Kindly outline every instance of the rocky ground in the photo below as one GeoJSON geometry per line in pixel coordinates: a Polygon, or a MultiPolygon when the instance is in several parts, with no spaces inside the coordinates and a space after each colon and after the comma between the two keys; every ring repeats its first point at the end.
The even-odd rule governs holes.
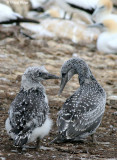
{"type": "Polygon", "coordinates": [[[68,39],[48,38],[41,38],[37,40],[31,40],[21,35],[18,31],[14,34],[13,29],[7,32],[1,32],[0,43],[0,136],[0,159],[3,160],[38,160],[50,160],[54,159],[59,160],[69,160],[98,159],[102,160],[113,159],[113,160],[117,159],[117,102],[113,101],[109,97],[113,95],[117,95],[117,55],[109,55],[102,53],[98,53],[95,47],[95,43],[85,45],[83,44],[75,44],[68,39]],[[104,88],[107,94],[107,98],[106,109],[102,122],[99,128],[96,133],[96,138],[99,143],[95,145],[91,141],[90,136],[85,143],[75,143],[58,144],[53,144],[49,145],[49,143],[56,135],[57,128],[56,125],[57,112],[59,111],[66,98],[68,97],[78,88],[79,84],[76,76],[74,76],[70,82],[69,81],[63,92],[61,97],[58,97],[59,84],[59,80],[49,80],[42,83],[45,85],[49,101],[51,119],[52,117],[54,124],[52,129],[48,137],[44,138],[41,144],[41,148],[37,151],[38,150],[28,150],[22,153],[13,146],[13,142],[9,138],[5,129],[5,121],[8,115],[8,111],[9,107],[15,96],[18,92],[20,87],[21,77],[22,74],[28,66],[36,66],[45,65],[48,71],[55,74],[59,76],[60,74],[60,68],[64,61],[72,57],[74,55],[83,58],[89,65],[94,75],[99,82],[104,88]]]}

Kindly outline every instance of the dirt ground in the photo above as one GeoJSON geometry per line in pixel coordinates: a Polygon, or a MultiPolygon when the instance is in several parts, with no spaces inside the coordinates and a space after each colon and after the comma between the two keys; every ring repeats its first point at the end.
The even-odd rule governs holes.
{"type": "Polygon", "coordinates": [[[42,39],[41,36],[39,40],[31,40],[20,35],[19,33],[15,34],[13,31],[6,33],[1,33],[0,42],[0,136],[0,159],[3,160],[55,160],[71,160],[100,159],[100,160],[104,159],[117,160],[117,104],[110,104],[109,97],[113,95],[117,95],[117,55],[109,55],[102,53],[98,53],[95,47],[95,43],[84,45],[74,44],[70,41],[66,39],[42,39]],[[62,96],[58,97],[59,85],[59,80],[49,80],[43,83],[46,88],[46,92],[48,96],[50,109],[50,115],[53,120],[53,127],[49,135],[43,139],[41,143],[41,147],[38,151],[36,150],[28,150],[24,152],[17,151],[13,144],[13,141],[10,141],[5,129],[5,121],[8,116],[8,111],[9,107],[15,96],[18,92],[20,87],[21,77],[22,74],[28,66],[45,65],[48,71],[57,75],[60,75],[60,68],[64,61],[72,57],[73,54],[84,59],[89,65],[93,73],[96,78],[106,91],[107,95],[107,100],[105,113],[101,124],[96,133],[96,138],[99,143],[97,144],[92,144],[90,136],[85,143],[75,143],[53,144],[49,144],[50,141],[55,138],[57,129],[56,124],[57,113],[60,109],[66,98],[73,94],[74,91],[78,88],[79,84],[76,76],[74,76],[64,89],[62,96]]]}

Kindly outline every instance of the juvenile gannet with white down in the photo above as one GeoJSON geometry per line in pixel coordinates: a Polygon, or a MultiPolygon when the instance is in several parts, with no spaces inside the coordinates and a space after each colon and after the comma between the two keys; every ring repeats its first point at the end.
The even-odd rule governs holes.
{"type": "Polygon", "coordinates": [[[89,26],[92,27],[98,27],[102,30],[104,31],[99,35],[99,36],[97,40],[97,47],[98,51],[103,52],[109,54],[114,53],[112,54],[117,54],[117,22],[111,19],[107,19],[105,20],[101,23],[92,25],[89,26]]]}
{"type": "Polygon", "coordinates": [[[32,19],[26,18],[15,12],[8,6],[4,4],[0,3],[0,24],[8,24],[15,23],[19,24],[20,22],[24,22],[28,23],[26,22],[34,23],[38,23],[40,22],[32,19]]]}
{"type": "Polygon", "coordinates": [[[5,125],[7,132],[9,135],[14,141],[15,146],[17,146],[23,148],[25,144],[37,140],[37,147],[39,146],[39,142],[44,136],[48,135],[49,132],[52,126],[52,121],[49,117],[49,111],[48,100],[45,91],[44,87],[41,83],[42,80],[51,79],[58,79],[58,77],[49,73],[43,66],[41,67],[31,67],[27,68],[22,77],[21,86],[21,88],[19,92],[12,103],[11,104],[9,111],[9,116],[6,121],[5,125]]]}
{"type": "Polygon", "coordinates": [[[91,72],[91,71],[85,61],[79,58],[72,58],[70,59],[64,63],[61,69],[61,78],[60,93],[62,92],[66,84],[71,78],[74,74],[78,74],[80,86],[73,95],[69,97],[63,105],[62,109],[58,112],[57,127],[58,125],[58,133],[57,138],[55,138],[52,142],[58,143],[65,142],[79,141],[84,139],[90,135],[93,135],[96,131],[100,124],[105,110],[106,96],[106,94],[104,90],[97,81],[91,72]]]}

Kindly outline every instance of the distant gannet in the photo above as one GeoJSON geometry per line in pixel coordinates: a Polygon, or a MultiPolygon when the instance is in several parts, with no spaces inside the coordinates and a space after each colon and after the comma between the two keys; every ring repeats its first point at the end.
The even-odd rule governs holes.
{"type": "Polygon", "coordinates": [[[5,126],[6,130],[9,135],[14,141],[15,146],[21,147],[21,148],[25,147],[24,145],[30,142],[37,140],[37,147],[39,146],[39,142],[44,136],[48,135],[49,132],[52,126],[52,121],[49,117],[49,111],[48,100],[45,91],[44,87],[41,83],[42,80],[51,79],[58,79],[58,77],[49,73],[43,66],[41,67],[31,67],[27,68],[22,77],[21,86],[21,88],[19,92],[12,103],[11,104],[9,111],[9,116],[6,121],[5,126]]]}
{"type": "Polygon", "coordinates": [[[15,12],[8,6],[4,4],[0,3],[0,24],[8,24],[15,23],[19,24],[21,22],[27,22],[38,23],[40,22],[32,19],[26,18],[15,12]]]}
{"type": "Polygon", "coordinates": [[[108,19],[114,19],[112,20],[117,21],[117,15],[112,13],[113,5],[112,1],[108,0],[99,0],[97,4],[97,6],[92,16],[92,20],[96,23],[102,22],[103,20],[108,19]]]}
{"type": "MultiPolygon", "coordinates": [[[[95,22],[100,21],[105,18],[109,16],[110,16],[110,15],[112,11],[113,5],[111,0],[81,0],[83,1],[79,0],[56,0],[56,1],[60,6],[62,8],[67,12],[72,13],[70,14],[74,13],[78,13],[79,16],[84,20],[89,23],[92,23],[93,20],[95,22]]],[[[113,16],[113,19],[117,19],[117,16],[116,18],[114,14],[113,16]]]]}
{"type": "Polygon", "coordinates": [[[56,1],[59,5],[59,6],[65,10],[67,12],[68,12],[72,14],[73,13],[77,13],[81,16],[83,17],[84,16],[90,23],[91,21],[91,17],[90,17],[93,13],[96,7],[96,5],[98,1],[99,0],[81,0],[83,1],[79,0],[56,0],[56,1]]]}
{"type": "Polygon", "coordinates": [[[100,34],[97,40],[97,47],[98,51],[103,52],[109,54],[114,53],[112,54],[117,54],[117,22],[111,19],[107,19],[105,20],[101,23],[88,26],[91,27],[97,27],[101,29],[102,31],[103,29],[103,33],[100,34]]]}
{"type": "Polygon", "coordinates": [[[106,94],[104,90],[101,86],[97,81],[91,72],[91,71],[85,61],[79,58],[72,58],[70,59],[64,63],[61,69],[61,78],[60,93],[62,92],[66,84],[71,78],[74,74],[78,74],[80,86],[81,87],[77,89],[75,93],[68,98],[61,109],[58,113],[57,125],[58,127],[58,133],[57,138],[56,138],[51,142],[59,143],[68,141],[69,142],[82,140],[86,138],[90,135],[93,135],[96,131],[100,124],[105,110],[106,98],[106,94]]]}
{"type": "Polygon", "coordinates": [[[33,11],[40,12],[44,12],[44,7],[43,9],[42,2],[43,4],[45,0],[30,0],[31,4],[31,10],[33,11]]]}
{"type": "Polygon", "coordinates": [[[52,2],[55,0],[30,0],[31,4],[31,9],[32,11],[43,12],[46,10],[51,3],[52,2]]]}

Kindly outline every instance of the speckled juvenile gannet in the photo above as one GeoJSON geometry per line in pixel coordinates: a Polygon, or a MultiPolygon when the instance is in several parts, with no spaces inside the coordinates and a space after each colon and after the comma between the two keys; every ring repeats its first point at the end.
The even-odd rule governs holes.
{"type": "Polygon", "coordinates": [[[100,124],[105,110],[106,96],[106,94],[104,90],[96,80],[94,77],[85,61],[79,58],[72,58],[70,59],[64,63],[61,69],[61,78],[60,93],[62,92],[66,84],[71,78],[74,74],[78,74],[79,78],[80,87],[73,95],[69,97],[63,105],[62,109],[58,112],[57,127],[58,125],[58,134],[56,139],[51,142],[59,143],[68,141],[69,142],[75,141],[79,141],[84,139],[90,135],[93,135],[96,131],[100,124]]]}
{"type": "Polygon", "coordinates": [[[8,6],[4,4],[0,3],[0,24],[8,24],[15,23],[19,24],[21,22],[27,22],[25,23],[30,22],[34,23],[38,23],[40,22],[32,19],[26,18],[15,12],[8,6]]]}
{"type": "Polygon", "coordinates": [[[39,146],[39,142],[44,136],[48,135],[52,125],[52,121],[49,117],[49,111],[48,100],[45,91],[44,86],[40,83],[42,80],[51,79],[58,79],[58,77],[49,73],[43,66],[41,67],[31,67],[27,68],[22,77],[21,86],[21,88],[19,92],[12,103],[11,104],[9,111],[9,116],[6,121],[5,126],[6,130],[10,137],[14,140],[14,144],[19,147],[23,148],[25,144],[37,140],[37,147],[39,146]]]}
{"type": "Polygon", "coordinates": [[[117,21],[117,15],[112,13],[113,5],[112,1],[108,0],[99,0],[97,4],[97,6],[92,16],[92,20],[96,22],[97,23],[101,22],[106,19],[114,19],[112,20],[117,21]]]}
{"type": "Polygon", "coordinates": [[[92,27],[98,27],[102,30],[103,28],[103,33],[100,34],[97,40],[97,47],[98,51],[103,52],[109,54],[114,53],[112,54],[117,54],[117,22],[111,19],[107,19],[105,20],[101,23],[92,25],[89,26],[92,27]]]}

